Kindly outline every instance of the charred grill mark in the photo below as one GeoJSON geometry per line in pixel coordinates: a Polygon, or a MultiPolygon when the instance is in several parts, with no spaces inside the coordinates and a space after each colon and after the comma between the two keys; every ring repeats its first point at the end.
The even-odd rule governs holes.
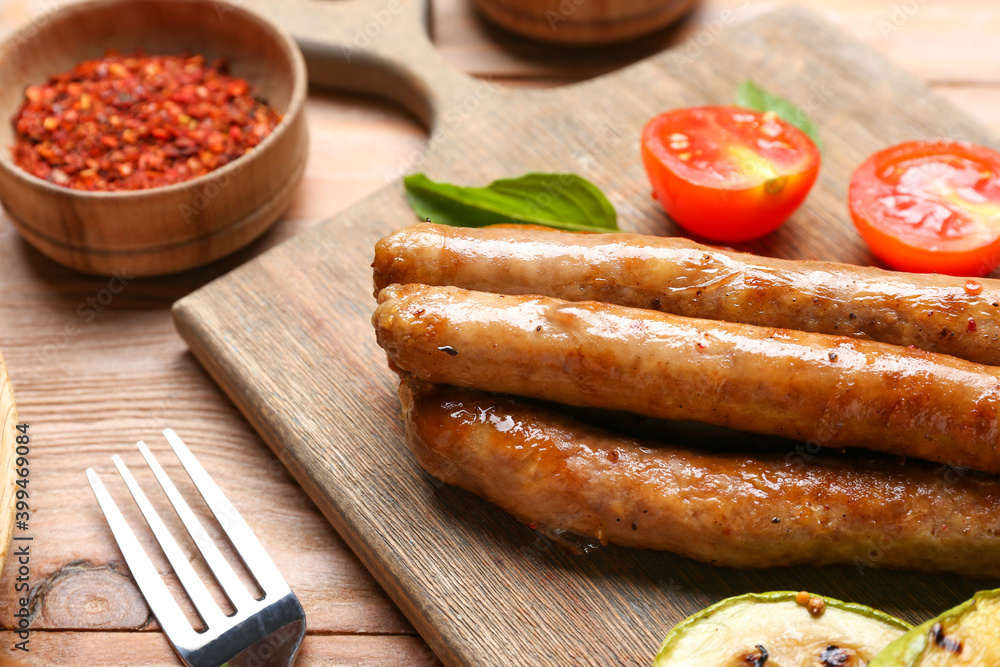
{"type": "Polygon", "coordinates": [[[849,664],[853,652],[835,645],[830,645],[820,653],[820,658],[822,667],[843,667],[849,664]]]}
{"type": "Polygon", "coordinates": [[[765,667],[769,657],[769,654],[762,644],[755,645],[755,651],[745,653],[740,659],[747,665],[753,667],[765,667]]]}
{"type": "Polygon", "coordinates": [[[936,645],[946,651],[957,655],[961,653],[962,649],[961,642],[953,637],[946,636],[940,623],[935,623],[931,629],[931,635],[936,645]]]}

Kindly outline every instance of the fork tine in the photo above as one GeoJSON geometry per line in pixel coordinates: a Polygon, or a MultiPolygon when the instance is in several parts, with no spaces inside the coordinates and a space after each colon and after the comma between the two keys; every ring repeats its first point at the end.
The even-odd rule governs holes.
{"type": "Polygon", "coordinates": [[[94,469],[89,467],[86,472],[92,489],[137,585],[165,633],[173,637],[190,640],[196,634],[167,588],[155,567],[148,557],[94,469]]]}
{"type": "Polygon", "coordinates": [[[150,468],[192,538],[205,559],[212,573],[235,608],[239,612],[246,610],[255,602],[215,544],[148,447],[141,440],[137,445],[150,468]]]}
{"type": "Polygon", "coordinates": [[[170,532],[123,461],[117,454],[111,458],[163,551],[205,625],[210,626],[222,619],[224,615],[170,532]]]}
{"type": "Polygon", "coordinates": [[[252,530],[247,525],[238,512],[183,442],[172,429],[167,428],[163,432],[172,448],[242,559],[267,597],[284,595],[290,592],[290,588],[252,530]]]}

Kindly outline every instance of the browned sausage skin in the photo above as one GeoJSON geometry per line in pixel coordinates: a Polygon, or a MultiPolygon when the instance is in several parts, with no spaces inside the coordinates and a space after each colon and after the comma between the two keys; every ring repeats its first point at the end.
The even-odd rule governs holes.
{"type": "Polygon", "coordinates": [[[593,300],[663,311],[693,317],[832,334],[875,340],[949,354],[984,364],[1000,365],[1000,280],[976,279],[982,291],[966,290],[966,279],[939,275],[909,274],[826,262],[780,260],[720,250],[682,239],[623,234],[574,234],[530,228],[459,228],[421,223],[395,232],[375,245],[374,278],[376,292],[391,283],[423,283],[510,294],[541,294],[573,301],[593,300]]]}
{"type": "Polygon", "coordinates": [[[1000,480],[978,473],[951,470],[917,462],[866,461],[817,457],[807,465],[781,454],[753,458],[738,454],[709,454],[618,437],[522,399],[424,383],[412,377],[404,379],[399,389],[409,445],[421,466],[435,477],[487,499],[526,523],[532,523],[550,533],[563,531],[589,538],[631,547],[667,550],[713,564],[747,568],[811,564],[853,563],[857,565],[956,573],[979,577],[1000,576],[1000,480]]]}
{"type": "Polygon", "coordinates": [[[871,341],[697,319],[595,302],[573,303],[547,297],[502,295],[426,285],[393,285],[382,290],[373,319],[378,341],[395,365],[428,381],[550,400],[571,405],[619,410],[668,419],[685,419],[809,441],[826,446],[853,446],[1000,473],[1000,370],[951,357],[871,341]]]}

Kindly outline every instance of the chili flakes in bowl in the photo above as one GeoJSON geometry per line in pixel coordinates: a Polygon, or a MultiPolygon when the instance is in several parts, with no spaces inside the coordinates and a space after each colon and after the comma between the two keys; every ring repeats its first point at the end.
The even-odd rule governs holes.
{"type": "Polygon", "coordinates": [[[254,96],[246,80],[228,75],[225,60],[208,65],[201,55],[119,55],[111,51],[103,58],[82,62],[71,71],[51,77],[46,83],[27,87],[22,105],[12,121],[17,139],[12,149],[14,162],[28,173],[57,185],[88,191],[142,190],[186,181],[218,169],[240,157],[267,137],[281,120],[279,113],[254,96]]]}

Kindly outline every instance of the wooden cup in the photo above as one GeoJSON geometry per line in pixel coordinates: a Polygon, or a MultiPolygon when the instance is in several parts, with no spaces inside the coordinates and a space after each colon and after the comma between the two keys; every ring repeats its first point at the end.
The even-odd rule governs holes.
{"type": "Polygon", "coordinates": [[[476,7],[484,16],[508,30],[537,40],[572,45],[606,44],[628,40],[656,31],[674,22],[695,5],[698,0],[475,0],[476,7]]]}
{"type": "Polygon", "coordinates": [[[0,118],[12,119],[21,104],[26,86],[44,82],[53,74],[70,70],[82,60],[103,57],[110,48],[126,54],[140,49],[149,54],[201,54],[209,61],[225,57],[233,75],[248,80],[253,89],[284,116],[274,132],[250,152],[222,168],[186,182],[145,190],[118,192],[94,192],[69,189],[32,176],[13,163],[11,152],[15,134],[9,121],[0,126],[0,199],[13,223],[30,243],[55,261],[85,272],[109,275],[115,272],[141,276],[165,274],[201,265],[235,251],[263,233],[285,211],[303,172],[308,150],[308,137],[303,108],[308,84],[303,56],[289,36],[264,18],[245,9],[216,0],[97,0],[66,6],[39,16],[10,37],[0,48],[0,118]]]}

